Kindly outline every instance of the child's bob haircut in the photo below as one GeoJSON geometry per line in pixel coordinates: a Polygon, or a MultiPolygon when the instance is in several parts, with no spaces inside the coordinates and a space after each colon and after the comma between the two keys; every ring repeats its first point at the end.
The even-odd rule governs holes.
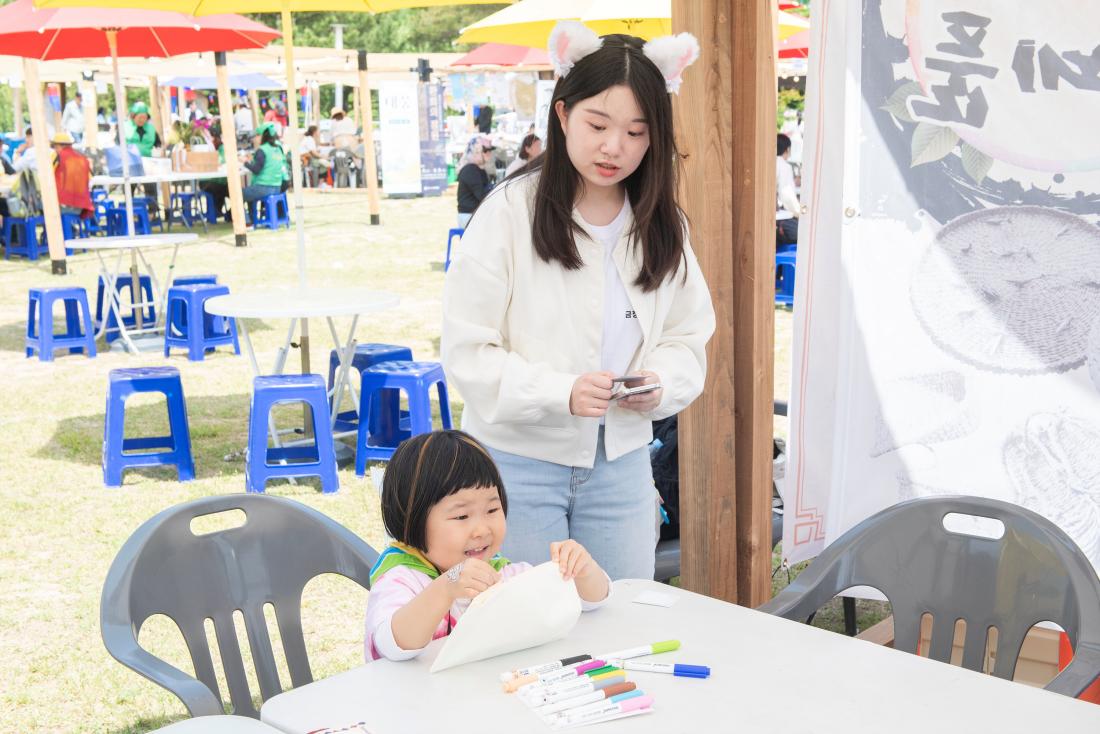
{"type": "Polygon", "coordinates": [[[432,507],[446,497],[466,488],[496,488],[504,511],[507,516],[507,499],[499,471],[485,447],[467,433],[457,430],[443,430],[414,436],[400,443],[385,469],[381,502],[384,525],[390,536],[403,543],[421,550],[427,551],[426,528],[428,515],[432,507]]]}

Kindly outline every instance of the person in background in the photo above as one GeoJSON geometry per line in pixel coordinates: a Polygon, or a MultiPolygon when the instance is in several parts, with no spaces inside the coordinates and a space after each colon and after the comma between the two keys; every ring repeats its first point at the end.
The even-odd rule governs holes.
{"type": "MultiPolygon", "coordinates": [[[[228,196],[228,183],[226,177],[204,180],[199,187],[201,191],[209,192],[213,198],[213,211],[220,216],[225,208],[225,203],[228,196]]],[[[220,120],[215,120],[210,128],[211,142],[217,152],[219,163],[224,165],[225,161],[224,147],[222,143],[222,130],[220,120]]]]}
{"type": "Polygon", "coordinates": [[[57,132],[51,140],[51,147],[55,155],[53,166],[58,200],[62,213],[76,214],[85,219],[94,216],[94,206],[90,197],[91,164],[85,156],[73,149],[74,138],[66,132],[57,132]]]}
{"type": "Polygon", "coordinates": [[[468,142],[465,154],[460,164],[460,169],[457,177],[458,183],[457,199],[458,213],[457,220],[458,226],[464,228],[479,205],[491,188],[488,176],[484,168],[487,153],[494,150],[488,137],[477,135],[468,142]]]}
{"type": "Polygon", "coordinates": [[[62,115],[62,126],[76,142],[82,141],[84,128],[84,118],[82,104],[82,93],[76,92],[72,99],[67,102],[62,115]]]}
{"type": "Polygon", "coordinates": [[[24,140],[20,145],[16,147],[12,155],[14,172],[18,173],[24,170],[37,170],[32,129],[29,125],[24,132],[24,140]]]}
{"type": "Polygon", "coordinates": [[[152,157],[154,149],[159,149],[162,145],[162,141],[150,119],[149,110],[146,104],[142,102],[135,102],[130,109],[131,119],[126,123],[125,132],[125,139],[128,144],[136,145],[142,157],[152,157]]]}
{"type": "Polygon", "coordinates": [[[286,190],[289,178],[286,154],[279,142],[278,132],[273,121],[260,126],[254,133],[256,149],[252,155],[252,160],[245,165],[253,175],[251,183],[243,189],[243,194],[246,202],[261,200],[267,196],[279,193],[286,190]]]}
{"type": "Polygon", "coordinates": [[[263,118],[265,123],[273,123],[277,126],[276,129],[277,136],[281,136],[282,132],[289,123],[286,106],[280,99],[276,99],[272,102],[270,110],[269,108],[263,118]]]}
{"type": "Polygon", "coordinates": [[[776,245],[797,244],[798,218],[800,214],[800,206],[797,194],[793,171],[789,161],[791,141],[788,136],[781,133],[777,135],[776,180],[777,201],[776,206],[776,245]]]}
{"type": "Polygon", "coordinates": [[[505,173],[506,177],[510,176],[525,167],[529,161],[541,154],[542,150],[542,140],[536,135],[530,132],[522,140],[519,151],[516,157],[509,165],[505,173]]]}
{"type": "Polygon", "coordinates": [[[234,114],[234,122],[238,137],[242,132],[246,132],[254,127],[254,123],[251,109],[248,106],[247,102],[242,100],[240,104],[238,105],[234,114]]]}
{"type": "Polygon", "coordinates": [[[358,127],[353,119],[349,118],[343,109],[338,107],[333,107],[330,113],[332,124],[330,129],[334,144],[341,147],[337,141],[338,137],[343,135],[355,137],[358,131],[358,127]]]}
{"type": "Polygon", "coordinates": [[[315,174],[318,181],[322,181],[328,169],[332,167],[332,162],[320,153],[318,149],[319,139],[319,129],[317,125],[310,125],[299,144],[299,151],[302,158],[303,168],[311,175],[315,174]]]}
{"type": "Polygon", "coordinates": [[[110,128],[110,123],[107,117],[105,108],[100,107],[97,109],[96,122],[97,126],[100,131],[108,131],[110,128]]]}

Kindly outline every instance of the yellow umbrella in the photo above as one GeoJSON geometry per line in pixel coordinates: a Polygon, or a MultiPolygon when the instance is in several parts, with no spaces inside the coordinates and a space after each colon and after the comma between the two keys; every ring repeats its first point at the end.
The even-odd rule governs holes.
{"type": "MultiPolygon", "coordinates": [[[[580,20],[599,34],[623,33],[649,39],[671,33],[671,0],[521,0],[516,3],[493,14],[463,29],[456,41],[462,43],[487,43],[494,42],[542,48],[546,46],[551,31],[558,20],[580,20]]],[[[781,40],[809,27],[808,20],[779,10],[778,15],[778,35],[781,40]]]]}

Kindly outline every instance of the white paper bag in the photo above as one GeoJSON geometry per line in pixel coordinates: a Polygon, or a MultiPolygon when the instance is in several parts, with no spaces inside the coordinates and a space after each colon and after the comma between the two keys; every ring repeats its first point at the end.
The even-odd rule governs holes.
{"type": "Polygon", "coordinates": [[[557,563],[547,562],[492,587],[475,598],[447,639],[430,669],[433,673],[455,666],[539,645],[564,637],[572,630],[581,612],[581,605],[574,581],[563,581],[557,563]]]}

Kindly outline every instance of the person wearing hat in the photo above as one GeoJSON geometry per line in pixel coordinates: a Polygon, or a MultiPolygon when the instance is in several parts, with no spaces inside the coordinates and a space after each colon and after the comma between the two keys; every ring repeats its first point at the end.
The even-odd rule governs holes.
{"type": "Polygon", "coordinates": [[[358,128],[354,120],[348,117],[343,109],[339,107],[332,107],[330,114],[332,120],[331,129],[331,133],[334,143],[337,147],[341,147],[335,141],[339,136],[348,135],[353,137],[357,135],[358,128]]]}
{"type": "Polygon", "coordinates": [[[150,119],[149,110],[146,104],[140,101],[134,103],[130,109],[131,120],[126,123],[125,138],[128,145],[135,145],[143,157],[151,157],[154,149],[161,147],[161,141],[150,119]]]}
{"type": "Polygon", "coordinates": [[[289,123],[285,103],[278,99],[272,102],[271,108],[266,111],[263,118],[265,123],[271,122],[276,124],[276,132],[281,136],[282,131],[289,123]]]}
{"type": "Polygon", "coordinates": [[[475,210],[491,189],[488,175],[484,169],[487,153],[495,149],[488,137],[479,135],[472,138],[468,143],[457,178],[458,182],[457,200],[458,204],[458,226],[464,228],[475,210]]]}
{"type": "Polygon", "coordinates": [[[85,156],[73,149],[74,138],[68,132],[58,132],[51,138],[50,145],[55,155],[53,166],[58,200],[62,213],[75,214],[88,219],[94,215],[94,206],[90,197],[91,164],[85,156]]]}
{"type": "Polygon", "coordinates": [[[268,122],[261,125],[254,133],[255,147],[251,161],[245,165],[252,174],[252,179],[249,185],[244,188],[243,195],[246,202],[261,200],[267,196],[279,193],[286,190],[289,181],[288,158],[279,141],[275,123],[268,122]]]}

